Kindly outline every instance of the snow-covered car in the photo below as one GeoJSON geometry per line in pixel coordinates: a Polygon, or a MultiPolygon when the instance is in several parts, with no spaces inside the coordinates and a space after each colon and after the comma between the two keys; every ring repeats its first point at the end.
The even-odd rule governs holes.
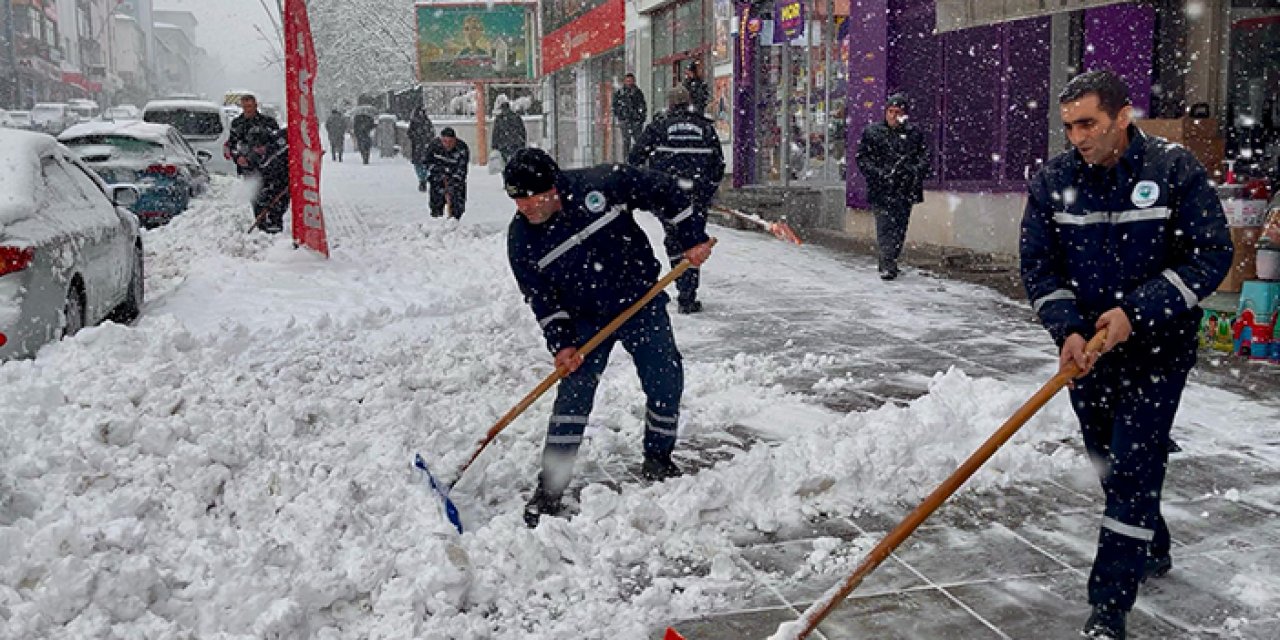
{"type": "Polygon", "coordinates": [[[173,125],[194,149],[207,151],[212,158],[205,164],[210,172],[230,175],[236,174],[235,166],[225,154],[224,147],[230,132],[230,120],[223,112],[220,106],[212,102],[197,100],[158,100],[147,103],[143,109],[143,120],[147,122],[173,125]]]}
{"type": "Polygon", "coordinates": [[[88,122],[98,117],[100,113],[100,108],[96,101],[84,99],[70,99],[68,102],[68,108],[76,118],[76,122],[88,122]]]}
{"type": "Polygon", "coordinates": [[[133,187],[120,186],[110,189],[67,148],[48,135],[7,129],[0,130],[0,205],[0,360],[32,356],[45,343],[76,333],[80,328],[109,319],[127,323],[138,316],[143,303],[143,251],[137,217],[120,205],[127,205],[138,194],[133,187]]]}
{"type": "Polygon", "coordinates": [[[103,111],[102,118],[105,120],[117,121],[128,120],[142,120],[142,114],[141,109],[131,104],[124,104],[111,107],[103,111]]]}
{"type": "Polygon", "coordinates": [[[32,129],[56,136],[68,127],[77,122],[77,116],[67,103],[36,103],[31,112],[32,129]]]}
{"type": "Polygon", "coordinates": [[[210,177],[203,163],[211,156],[206,152],[192,149],[173,126],[135,121],[113,122],[102,121],[73,126],[62,133],[58,138],[108,184],[132,184],[138,187],[140,194],[132,209],[145,226],[152,227],[167,223],[188,208],[190,199],[207,191],[210,177]]]}
{"type": "Polygon", "coordinates": [[[9,124],[4,126],[17,129],[32,130],[33,126],[30,112],[25,110],[12,110],[8,112],[9,124]]]}

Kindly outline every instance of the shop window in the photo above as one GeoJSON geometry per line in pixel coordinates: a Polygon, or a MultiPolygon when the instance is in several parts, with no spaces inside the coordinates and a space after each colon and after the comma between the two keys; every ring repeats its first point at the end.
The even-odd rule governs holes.
{"type": "Polygon", "coordinates": [[[652,33],[654,50],[653,54],[654,60],[669,57],[674,51],[673,11],[667,10],[654,15],[652,22],[652,33]]]}
{"type": "Polygon", "coordinates": [[[693,0],[679,4],[675,8],[675,51],[688,51],[702,46],[704,38],[703,29],[703,16],[701,0],[693,0]]]}

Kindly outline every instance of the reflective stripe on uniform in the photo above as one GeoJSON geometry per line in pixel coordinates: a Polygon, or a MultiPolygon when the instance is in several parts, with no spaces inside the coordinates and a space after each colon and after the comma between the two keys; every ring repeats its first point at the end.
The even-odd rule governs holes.
{"type": "Polygon", "coordinates": [[[545,329],[550,323],[556,320],[570,320],[571,316],[565,311],[558,311],[538,321],[541,328],[545,329]]]}
{"type": "Polygon", "coordinates": [[[692,206],[687,208],[679,214],[671,219],[671,224],[678,224],[691,217],[694,213],[694,209],[692,206]]]}
{"type": "Polygon", "coordinates": [[[622,206],[616,206],[608,212],[579,232],[575,234],[548,253],[536,264],[539,269],[543,269],[574,247],[581,243],[593,234],[613,221],[626,209],[622,206]]]}
{"type": "Polygon", "coordinates": [[[659,415],[651,410],[647,410],[647,416],[650,420],[655,421],[669,423],[673,424],[678,423],[678,417],[671,416],[671,417],[659,415]]]}
{"type": "Polygon", "coordinates": [[[1065,289],[1059,289],[1048,294],[1032,302],[1033,310],[1038,315],[1042,307],[1046,304],[1054,301],[1073,300],[1077,299],[1073,291],[1065,289]]]}
{"type": "Polygon", "coordinates": [[[571,445],[580,444],[584,437],[580,434],[574,434],[572,435],[548,435],[546,439],[546,444],[557,445],[571,445]]]}
{"type": "Polygon", "coordinates": [[[715,152],[712,149],[704,148],[669,147],[668,146],[659,146],[654,148],[656,152],[663,152],[677,154],[711,154],[715,152]]]}
{"type": "Polygon", "coordinates": [[[1181,294],[1189,307],[1194,307],[1198,302],[1198,296],[1188,287],[1179,274],[1171,269],[1166,269],[1161,273],[1167,280],[1175,286],[1181,294]]]}
{"type": "Polygon", "coordinates": [[[588,420],[588,416],[568,415],[552,415],[549,421],[553,424],[587,424],[588,420]]]}
{"type": "Polygon", "coordinates": [[[1105,223],[1118,224],[1157,220],[1165,220],[1171,217],[1171,210],[1167,207],[1151,207],[1153,208],[1108,212],[1092,212],[1082,215],[1078,215],[1065,212],[1058,212],[1054,214],[1053,218],[1056,223],[1064,225],[1082,226],[1105,223]]]}
{"type": "Polygon", "coordinates": [[[1155,532],[1153,530],[1125,524],[1109,517],[1104,517],[1102,521],[1102,527],[1116,533],[1124,536],[1149,542],[1153,540],[1155,532]]]}

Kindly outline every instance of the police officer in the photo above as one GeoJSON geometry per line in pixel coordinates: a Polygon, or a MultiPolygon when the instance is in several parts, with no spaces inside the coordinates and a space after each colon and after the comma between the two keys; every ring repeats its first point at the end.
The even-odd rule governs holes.
{"type": "Polygon", "coordinates": [[[619,340],[633,358],[647,399],[642,476],[654,481],[682,475],[671,456],[676,441],[683,376],[682,362],[666,310],[666,293],[657,296],[583,359],[576,349],[654,286],[660,269],[646,236],[633,217],[634,209],[644,209],[669,222],[686,257],[694,266],[703,263],[712,253],[703,216],[672,178],[659,172],[622,165],[562,171],[546,152],[533,148],[517,151],[504,170],[505,189],[519,207],[508,228],[508,251],[511,268],[542,329],[556,367],[568,373],[559,384],[545,444],[538,486],[523,514],[527,525],[534,528],[542,515],[557,515],[562,509],[561,498],[571,478],[573,464],[594,400],[594,394],[614,343],[619,340]]]}
{"type": "Polygon", "coordinates": [[[275,119],[259,111],[256,97],[252,94],[244,94],[239,101],[243,112],[232,120],[225,148],[226,155],[234,161],[240,176],[259,178],[261,182],[253,202],[254,218],[258,227],[269,233],[276,233],[282,230],[284,213],[288,205],[287,151],[282,130],[275,119]]]}
{"type": "Polygon", "coordinates": [[[469,147],[465,142],[457,138],[453,127],[446,127],[441,130],[439,138],[432,140],[427,149],[426,163],[428,168],[430,191],[429,195],[431,216],[441,218],[446,202],[449,206],[450,216],[454,219],[460,219],[465,211],[467,190],[466,180],[470,160],[469,147]]]}
{"type": "Polygon", "coordinates": [[[1088,453],[1097,461],[1106,503],[1088,590],[1092,612],[1083,631],[1092,638],[1125,638],[1125,616],[1134,604],[1139,584],[1172,568],[1169,531],[1160,513],[1160,498],[1166,469],[1168,436],[1188,374],[1196,359],[1199,301],[1213,292],[1227,272],[1233,251],[1221,206],[1203,168],[1185,148],[1143,133],[1133,125],[1127,85],[1111,71],[1091,71],[1073,78],[1059,95],[1063,124],[1074,149],[1056,157],[1032,178],[1021,230],[1021,274],[1033,308],[1060,348],[1060,367],[1073,362],[1083,373],[1070,393],[1088,453]],[[1108,330],[1102,359],[1085,352],[1086,338],[1101,328],[1108,330]]]}
{"type": "MultiPolygon", "coordinates": [[[[655,119],[643,132],[628,156],[628,162],[633,165],[646,166],[690,182],[693,203],[700,216],[705,218],[708,205],[714,197],[725,172],[725,164],[720,141],[713,122],[691,106],[689,92],[684,87],[674,87],[667,93],[669,108],[665,116],[655,119]]],[[[679,313],[695,313],[701,311],[703,305],[697,299],[700,271],[691,267],[677,281],[679,313]]],[[[667,229],[664,245],[673,266],[683,256],[678,236],[667,229]]]]}

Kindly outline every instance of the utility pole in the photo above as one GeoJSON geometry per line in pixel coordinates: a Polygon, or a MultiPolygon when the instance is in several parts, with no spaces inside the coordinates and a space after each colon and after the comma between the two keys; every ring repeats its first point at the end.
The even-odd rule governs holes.
{"type": "Polygon", "coordinates": [[[13,0],[0,0],[4,3],[5,33],[6,48],[5,53],[10,73],[10,80],[4,97],[8,106],[13,109],[21,106],[19,102],[20,87],[19,72],[16,54],[16,33],[13,0]]]}

